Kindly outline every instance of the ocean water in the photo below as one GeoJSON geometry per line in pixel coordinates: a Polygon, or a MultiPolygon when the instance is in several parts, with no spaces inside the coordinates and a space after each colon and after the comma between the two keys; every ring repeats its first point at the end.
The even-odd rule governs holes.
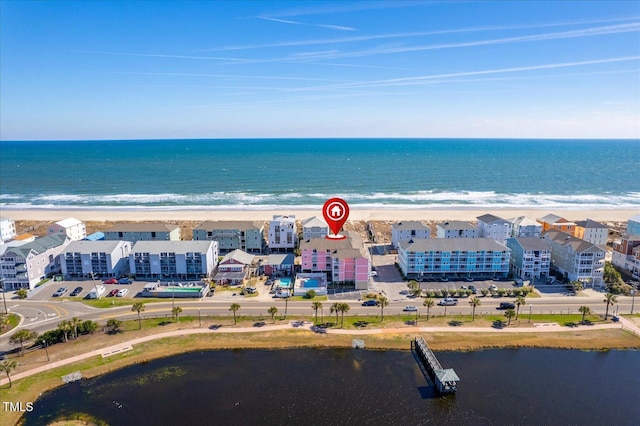
{"type": "Polygon", "coordinates": [[[0,142],[0,208],[149,209],[277,209],[286,206],[303,209],[319,208],[328,197],[339,196],[347,200],[353,208],[506,208],[589,209],[594,208],[629,209],[640,208],[640,140],[376,139],[214,139],[210,140],[176,140],[0,142]]]}
{"type": "Polygon", "coordinates": [[[45,394],[35,402],[33,411],[25,414],[25,425],[46,425],[62,415],[86,413],[110,425],[423,425],[637,425],[640,415],[639,351],[588,352],[571,350],[515,349],[437,353],[444,368],[454,368],[461,380],[456,395],[438,397],[432,384],[421,371],[412,353],[408,351],[375,351],[344,349],[296,349],[272,351],[257,350],[211,351],[188,353],[128,367],[103,376],[68,384],[45,394]]]}

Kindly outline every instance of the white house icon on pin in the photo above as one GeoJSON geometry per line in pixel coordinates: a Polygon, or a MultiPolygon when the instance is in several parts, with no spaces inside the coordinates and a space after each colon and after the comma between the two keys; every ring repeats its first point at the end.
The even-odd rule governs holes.
{"type": "Polygon", "coordinates": [[[335,217],[339,217],[342,215],[342,211],[340,207],[336,205],[333,207],[332,207],[330,211],[332,216],[335,217]]]}

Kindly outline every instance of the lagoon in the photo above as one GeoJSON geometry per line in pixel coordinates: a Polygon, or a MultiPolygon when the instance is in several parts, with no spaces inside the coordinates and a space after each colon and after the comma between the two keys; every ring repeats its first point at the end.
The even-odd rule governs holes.
{"type": "Polygon", "coordinates": [[[440,397],[422,373],[412,353],[408,351],[378,351],[343,349],[308,349],[205,351],[183,354],[128,367],[106,375],[65,385],[45,394],[35,403],[33,412],[26,413],[26,425],[46,424],[63,414],[86,413],[111,425],[153,424],[158,425],[238,425],[330,425],[345,424],[390,425],[394,424],[553,425],[600,425],[604,424],[637,425],[640,418],[640,351],[593,352],[543,349],[512,349],[436,353],[444,368],[453,367],[461,378],[456,395],[440,397]]]}

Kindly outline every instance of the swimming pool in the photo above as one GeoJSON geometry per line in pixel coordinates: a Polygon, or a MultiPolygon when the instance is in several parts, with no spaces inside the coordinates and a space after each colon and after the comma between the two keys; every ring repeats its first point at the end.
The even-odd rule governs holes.
{"type": "Polygon", "coordinates": [[[278,283],[277,287],[282,288],[290,288],[291,286],[291,279],[289,278],[281,278],[278,283]]]}

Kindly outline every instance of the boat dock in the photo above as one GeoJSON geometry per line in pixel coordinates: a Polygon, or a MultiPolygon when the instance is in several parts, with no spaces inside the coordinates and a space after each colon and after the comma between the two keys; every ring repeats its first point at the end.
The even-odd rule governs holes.
{"type": "Polygon", "coordinates": [[[442,394],[451,394],[457,392],[457,383],[460,379],[453,369],[443,369],[440,363],[427,344],[423,337],[418,336],[411,342],[412,350],[415,350],[428,374],[435,384],[438,390],[442,394]]]}

